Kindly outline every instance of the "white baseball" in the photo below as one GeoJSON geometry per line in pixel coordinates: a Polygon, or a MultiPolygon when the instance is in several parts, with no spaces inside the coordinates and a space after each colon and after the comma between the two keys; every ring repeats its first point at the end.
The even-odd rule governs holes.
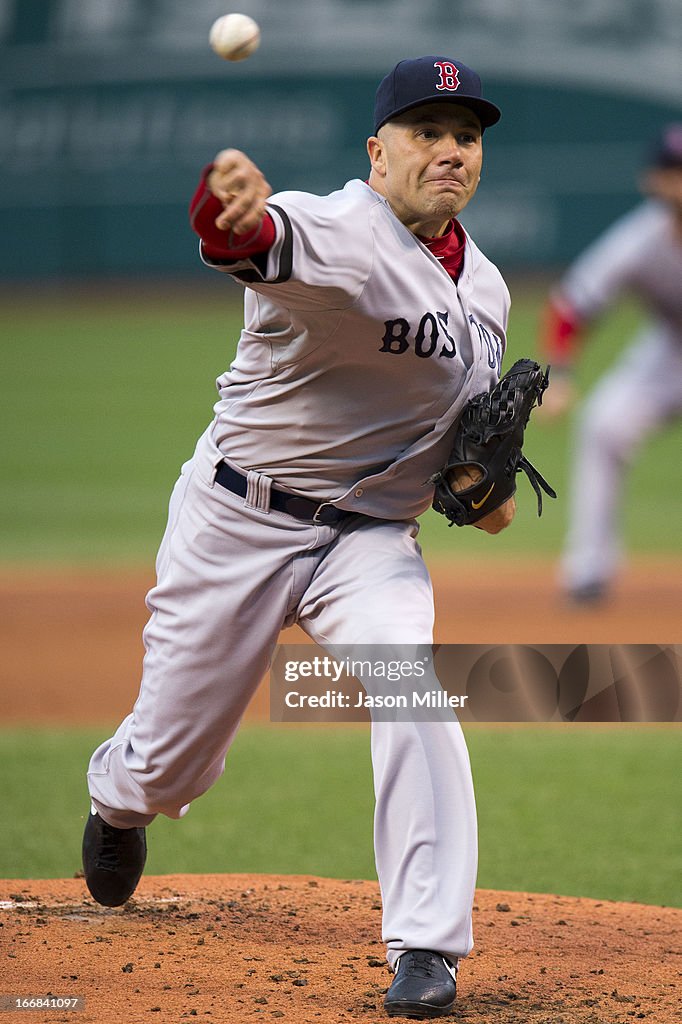
{"type": "Polygon", "coordinates": [[[209,42],[212,49],[222,58],[234,62],[246,59],[256,50],[260,43],[260,29],[255,20],[246,15],[238,13],[232,13],[220,17],[213,23],[209,35],[209,42]]]}

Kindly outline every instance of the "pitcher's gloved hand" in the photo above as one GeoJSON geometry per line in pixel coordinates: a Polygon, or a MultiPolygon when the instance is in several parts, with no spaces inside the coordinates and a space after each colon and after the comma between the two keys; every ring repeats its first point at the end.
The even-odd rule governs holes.
{"type": "Polygon", "coordinates": [[[534,406],[541,403],[543,393],[549,385],[549,367],[544,372],[537,363],[528,358],[517,361],[490,391],[478,394],[467,403],[459,423],[451,454],[446,465],[430,479],[435,486],[433,508],[448,518],[451,525],[475,525],[504,505],[516,493],[516,473],[523,471],[528,477],[538,497],[538,516],[542,511],[542,491],[556,499],[555,491],[525,457],[522,451],[525,429],[534,406]]]}

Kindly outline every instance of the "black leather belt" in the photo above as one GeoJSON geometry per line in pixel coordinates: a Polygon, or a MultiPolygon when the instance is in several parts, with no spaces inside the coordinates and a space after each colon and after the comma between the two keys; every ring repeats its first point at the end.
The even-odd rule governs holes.
{"type": "MultiPolygon", "coordinates": [[[[323,525],[336,525],[353,513],[327,503],[319,503],[313,500],[286,492],[273,486],[270,493],[270,508],[290,515],[301,520],[323,525]]],[[[233,468],[223,461],[219,464],[214,480],[223,487],[241,497],[246,497],[248,484],[247,477],[233,468]]]]}

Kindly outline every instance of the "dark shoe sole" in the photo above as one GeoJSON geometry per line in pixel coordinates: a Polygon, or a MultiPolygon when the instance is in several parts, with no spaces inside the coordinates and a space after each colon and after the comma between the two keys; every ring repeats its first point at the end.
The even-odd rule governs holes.
{"type": "Polygon", "coordinates": [[[95,902],[102,906],[109,908],[114,908],[122,906],[131,898],[135,891],[136,885],[132,890],[126,891],[124,895],[117,893],[114,895],[99,888],[96,883],[91,884],[86,878],[86,884],[89,892],[95,902]]]}
{"type": "Polygon", "coordinates": [[[405,1017],[411,1019],[427,1019],[445,1016],[454,1012],[455,1006],[455,1001],[444,1007],[439,1007],[422,1003],[403,1000],[393,1002],[389,1005],[384,1004],[384,1008],[388,1016],[396,1016],[405,1017]]]}

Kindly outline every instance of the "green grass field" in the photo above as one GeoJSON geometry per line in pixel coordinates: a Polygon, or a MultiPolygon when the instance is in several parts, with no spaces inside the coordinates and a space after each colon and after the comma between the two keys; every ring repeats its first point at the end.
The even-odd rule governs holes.
{"type": "MultiPolygon", "coordinates": [[[[147,294],[122,285],[118,293],[87,293],[59,298],[39,297],[29,302],[10,298],[4,303],[7,343],[3,361],[3,400],[0,404],[0,475],[4,496],[0,512],[3,560],[151,562],[164,525],[168,496],[182,462],[191,455],[196,439],[211,418],[215,377],[229,365],[241,324],[241,292],[229,283],[212,280],[211,288],[168,287],[147,294]]],[[[548,501],[542,520],[536,520],[534,495],[525,481],[520,484],[519,513],[513,528],[493,541],[476,530],[448,530],[443,519],[430,512],[422,519],[424,549],[493,558],[524,550],[550,554],[557,552],[567,518],[566,483],[569,424],[530,425],[527,453],[559,491],[560,502],[548,501]]],[[[682,428],[678,425],[655,438],[635,465],[624,506],[627,545],[635,551],[682,551],[682,489],[672,468],[678,465],[682,428]],[[658,495],[653,530],[650,493],[658,495]]],[[[579,385],[584,389],[632,334],[638,314],[624,305],[599,326],[580,366],[579,385]]],[[[506,367],[519,355],[534,355],[538,313],[547,289],[512,284],[513,305],[506,367]]]]}
{"type": "MultiPolygon", "coordinates": [[[[679,845],[682,784],[679,769],[679,735],[674,729],[615,726],[601,729],[563,726],[493,729],[475,725],[467,730],[479,806],[481,887],[544,892],[682,906],[679,867],[679,845]]],[[[276,727],[249,725],[241,730],[229,755],[226,776],[178,822],[158,818],[150,829],[149,873],[224,872],[311,873],[329,877],[375,878],[372,849],[372,790],[367,729],[360,727],[276,727]]],[[[90,752],[106,733],[94,732],[0,732],[0,776],[3,780],[3,818],[0,827],[0,877],[69,877],[79,868],[82,825],[88,806],[84,775],[90,752]]]]}
{"type": "MultiPolygon", "coordinates": [[[[3,562],[152,564],[173,481],[211,415],[215,378],[230,362],[241,321],[239,293],[221,280],[199,291],[170,287],[146,293],[122,285],[117,295],[90,291],[75,296],[5,295],[6,342],[3,363],[0,530],[3,562]]],[[[679,738],[675,731],[615,728],[595,731],[584,727],[503,731],[475,727],[468,730],[479,803],[481,839],[480,886],[680,904],[679,853],[679,738]]],[[[229,760],[227,778],[198,803],[183,822],[157,821],[152,833],[149,872],[204,871],[309,872],[340,877],[373,877],[371,789],[367,735],[358,729],[307,729],[303,743],[298,729],[248,727],[241,731],[229,760]]],[[[81,820],[88,807],[83,774],[89,753],[105,732],[4,732],[0,732],[0,775],[4,799],[0,839],[0,876],[25,878],[70,875],[79,868],[81,820]]],[[[423,518],[422,540],[427,555],[498,558],[522,551],[555,556],[565,527],[569,426],[565,423],[529,429],[528,454],[561,494],[538,522],[531,489],[521,482],[519,514],[512,530],[492,539],[472,530],[447,530],[443,519],[431,513],[423,518]]],[[[632,551],[679,554],[682,549],[682,489],[675,473],[682,434],[679,424],[650,443],[631,476],[625,508],[626,542],[632,551]],[[649,496],[657,494],[654,530],[649,496]]],[[[638,315],[624,306],[600,326],[579,370],[583,390],[632,333],[638,315]]],[[[516,356],[534,354],[537,319],[544,288],[515,287],[507,366],[516,356]]]]}

